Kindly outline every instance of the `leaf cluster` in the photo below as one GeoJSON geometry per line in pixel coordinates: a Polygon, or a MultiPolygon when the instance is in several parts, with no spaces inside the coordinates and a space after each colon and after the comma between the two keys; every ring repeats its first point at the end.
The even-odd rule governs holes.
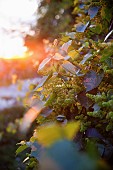
{"type": "MultiPolygon", "coordinates": [[[[38,73],[43,76],[42,78],[37,86],[34,91],[36,96],[41,100],[45,101],[45,106],[51,108],[54,119],[51,119],[51,121],[56,120],[60,122],[61,124],[65,124],[71,120],[80,120],[80,132],[76,135],[75,142],[77,142],[79,146],[80,150],[85,150],[88,142],[89,141],[94,139],[100,157],[110,160],[112,156],[113,152],[112,132],[113,124],[113,64],[112,60],[113,54],[113,43],[112,36],[113,30],[112,21],[113,13],[112,6],[109,6],[109,2],[104,0],[98,0],[77,1],[73,1],[75,7],[73,13],[77,16],[71,32],[65,32],[59,40],[55,40],[51,46],[50,51],[46,59],[41,62],[38,69],[38,73]]],[[[43,134],[45,135],[47,128],[43,134]]],[[[46,154],[44,153],[44,159],[46,154]]]]}

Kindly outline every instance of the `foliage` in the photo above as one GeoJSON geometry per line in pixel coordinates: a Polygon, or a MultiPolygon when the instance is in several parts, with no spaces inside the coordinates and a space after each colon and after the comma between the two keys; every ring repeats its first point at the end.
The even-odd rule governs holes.
{"type": "MultiPolygon", "coordinates": [[[[111,159],[112,161],[113,149],[112,135],[113,123],[113,64],[112,60],[113,54],[113,42],[112,38],[113,28],[113,5],[109,5],[110,3],[113,4],[112,0],[109,2],[105,0],[97,0],[77,1],[75,0],[73,13],[77,16],[71,32],[67,32],[58,40],[54,40],[49,49],[49,54],[46,59],[43,60],[39,66],[38,71],[39,74],[42,75],[42,79],[34,90],[35,96],[39,99],[45,101],[45,106],[50,108],[53,112],[46,118],[53,122],[57,120],[61,124],[65,124],[73,120],[80,120],[80,130],[73,141],[78,144],[79,151],[86,151],[87,145],[90,140],[94,140],[95,145],[100,158],[103,158],[109,162],[109,164],[111,159]]],[[[50,148],[45,149],[43,159],[44,162],[45,156],[49,155],[51,158],[54,154],[54,151],[57,151],[55,142],[50,148]]],[[[58,164],[60,155],[64,150],[60,150],[57,159],[58,164]]],[[[53,162],[55,168],[58,169],[57,164],[53,162]]],[[[79,160],[79,154],[78,152],[76,160],[79,160]]],[[[62,144],[59,146],[59,142],[57,147],[61,147],[63,149],[62,144]]],[[[83,164],[85,163],[81,164],[82,168],[86,166],[83,164]]],[[[39,141],[36,138],[36,141],[39,145],[39,141]]],[[[44,170],[47,168],[43,167],[42,169],[44,170]]],[[[43,133],[45,136],[46,130],[43,133]]],[[[60,169],[65,169],[64,166],[60,169]]],[[[67,160],[66,158],[65,165],[66,165],[67,160]]],[[[53,132],[57,134],[57,131],[53,132]]],[[[65,146],[65,141],[63,141],[65,146]]],[[[36,157],[37,161],[39,159],[36,157]]],[[[66,147],[68,144],[71,145],[66,143],[66,147]]],[[[92,158],[95,160],[95,157],[92,158]]],[[[93,167],[93,163],[91,166],[93,167]]],[[[92,169],[91,167],[88,169],[92,169]]],[[[81,158],[82,160],[82,153],[81,158]]]]}
{"type": "Polygon", "coordinates": [[[22,118],[24,111],[25,113],[25,108],[19,106],[15,106],[15,107],[5,109],[0,111],[0,147],[1,145],[0,150],[0,169],[6,170],[8,169],[13,170],[18,168],[19,167],[24,167],[24,165],[22,165],[22,162],[20,158],[18,158],[16,159],[15,155],[15,151],[17,148],[16,143],[20,140],[18,132],[19,122],[20,124],[20,118],[22,118]]]}
{"type": "MultiPolygon", "coordinates": [[[[72,122],[65,125],[61,124],[60,127],[58,123],[54,124],[49,124],[38,127],[35,132],[33,136],[30,140],[29,142],[22,141],[20,142],[21,146],[17,149],[16,154],[18,154],[25,150],[27,147],[31,148],[31,153],[24,161],[27,165],[27,169],[39,169],[43,170],[50,169],[56,169],[56,170],[60,169],[65,170],[63,169],[68,170],[69,168],[73,170],[75,169],[79,170],[84,168],[84,169],[88,170],[89,169],[95,170],[105,168],[103,169],[108,169],[107,165],[103,163],[100,163],[98,159],[98,153],[94,152],[90,158],[91,151],[87,154],[83,152],[81,154],[79,151],[78,147],[72,140],[76,134],[79,129],[79,122],[72,122]]],[[[93,142],[91,146],[93,146],[94,148],[94,146],[93,142]]]]}
{"type": "Polygon", "coordinates": [[[69,0],[56,0],[48,1],[42,0],[39,7],[38,12],[38,16],[40,13],[40,17],[37,22],[36,32],[37,34],[37,28],[39,32],[38,34],[38,38],[40,39],[45,38],[55,38],[59,36],[59,33],[61,33],[70,29],[70,24],[71,26],[73,22],[73,18],[70,14],[73,2],[73,0],[67,1],[69,0]]]}

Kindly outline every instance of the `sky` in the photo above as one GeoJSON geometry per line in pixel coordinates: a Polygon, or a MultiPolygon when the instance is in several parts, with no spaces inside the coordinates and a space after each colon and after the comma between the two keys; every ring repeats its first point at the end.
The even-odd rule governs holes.
{"type": "Polygon", "coordinates": [[[0,0],[0,57],[6,58],[10,58],[17,55],[21,57],[26,50],[27,50],[26,47],[22,46],[24,45],[24,42],[23,37],[27,34],[33,34],[33,31],[30,30],[30,25],[34,26],[36,23],[36,13],[38,5],[40,2],[40,0],[0,0]],[[12,31],[15,30],[17,31],[12,31]]]}

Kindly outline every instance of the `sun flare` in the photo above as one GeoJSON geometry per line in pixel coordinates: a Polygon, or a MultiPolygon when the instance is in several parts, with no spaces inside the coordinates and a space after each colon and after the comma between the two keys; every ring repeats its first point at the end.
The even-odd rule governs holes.
{"type": "Polygon", "coordinates": [[[2,46],[1,50],[0,51],[0,58],[10,59],[17,58],[23,58],[27,57],[26,55],[27,49],[28,48],[24,46],[24,43],[22,39],[18,37],[12,39],[8,37],[3,37],[5,38],[1,40],[4,40],[0,42],[0,46],[2,46]],[[4,44],[4,45],[1,44],[5,43],[4,44]]]}
{"type": "MultiPolygon", "coordinates": [[[[24,46],[24,39],[27,34],[30,34],[31,30],[31,26],[29,25],[33,25],[36,22],[35,13],[38,5],[37,0],[32,0],[34,1],[28,0],[0,0],[0,58],[10,59],[19,58],[24,58],[29,56],[27,52],[27,50],[28,50],[26,46],[24,46]]],[[[39,1],[40,3],[40,0],[39,1]]]]}

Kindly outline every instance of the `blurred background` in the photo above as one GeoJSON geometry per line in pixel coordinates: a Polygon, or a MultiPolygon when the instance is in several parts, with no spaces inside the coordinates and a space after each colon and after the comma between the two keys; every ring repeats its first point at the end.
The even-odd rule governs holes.
{"type": "MultiPolygon", "coordinates": [[[[69,31],[74,21],[75,16],[71,14],[73,7],[73,1],[63,0],[4,0],[0,0],[0,169],[3,170],[25,169],[19,157],[15,157],[15,152],[17,148],[16,144],[21,140],[20,138],[21,134],[19,134],[18,129],[20,123],[22,118],[26,112],[26,105],[24,99],[29,91],[31,86],[38,83],[41,77],[37,73],[37,69],[39,64],[47,55],[47,45],[51,43],[56,38],[60,38],[62,32],[69,31]]],[[[26,140],[27,140],[32,132],[32,127],[30,132],[29,130],[26,140]]]]}

